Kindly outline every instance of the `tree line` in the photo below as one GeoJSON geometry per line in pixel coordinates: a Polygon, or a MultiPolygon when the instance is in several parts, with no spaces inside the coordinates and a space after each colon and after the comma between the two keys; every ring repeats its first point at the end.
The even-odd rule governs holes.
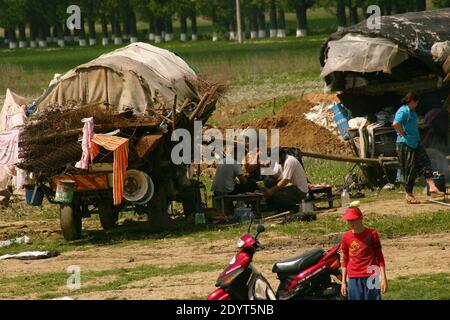
{"type": "MultiPolygon", "coordinates": [[[[138,34],[138,21],[148,24],[146,40],[157,42],[174,40],[174,21],[180,24],[180,41],[199,40],[198,17],[204,17],[211,21],[214,41],[225,37],[233,41],[236,37],[236,0],[72,0],[0,0],[0,26],[3,30],[4,41],[10,48],[23,47],[46,47],[53,42],[62,48],[66,43],[75,41],[81,46],[96,45],[99,37],[96,26],[100,25],[102,44],[106,45],[112,42],[117,45],[127,42],[137,42],[142,35],[138,34]],[[68,17],[67,8],[74,4],[81,8],[80,29],[70,30],[65,23],[68,17]]],[[[339,28],[357,23],[366,17],[366,10],[369,5],[380,5],[382,15],[427,10],[427,0],[240,0],[243,29],[249,38],[286,37],[286,13],[295,13],[297,24],[296,37],[306,36],[308,31],[308,12],[313,6],[325,8],[336,16],[339,28]]],[[[433,0],[434,7],[450,7],[450,0],[433,0]]]]}

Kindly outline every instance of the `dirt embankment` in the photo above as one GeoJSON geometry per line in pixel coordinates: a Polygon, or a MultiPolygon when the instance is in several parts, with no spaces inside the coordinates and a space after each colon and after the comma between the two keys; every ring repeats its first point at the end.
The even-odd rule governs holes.
{"type": "MultiPolygon", "coordinates": [[[[312,101],[322,101],[322,97],[305,97],[305,99],[300,101],[291,101],[279,109],[276,115],[272,117],[254,120],[246,124],[244,127],[254,127],[260,129],[280,129],[280,146],[289,147],[298,147],[304,151],[315,152],[325,154],[348,155],[353,155],[348,143],[325,128],[318,125],[311,121],[305,119],[304,115],[309,112],[314,105],[312,101]]],[[[329,97],[326,101],[333,99],[329,97]]]]}

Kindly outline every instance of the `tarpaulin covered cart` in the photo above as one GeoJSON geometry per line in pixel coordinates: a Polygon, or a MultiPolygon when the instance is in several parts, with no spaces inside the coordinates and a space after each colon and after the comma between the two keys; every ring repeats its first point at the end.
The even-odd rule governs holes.
{"type": "Polygon", "coordinates": [[[21,137],[21,168],[36,174],[39,187],[44,190],[50,201],[61,203],[61,226],[65,239],[75,239],[81,236],[81,219],[98,212],[104,229],[115,226],[119,211],[130,210],[150,215],[151,226],[156,230],[164,229],[168,221],[167,210],[170,201],[177,199],[186,200],[186,211],[195,210],[191,200],[197,197],[199,192],[193,186],[195,182],[186,178],[186,166],[177,166],[171,160],[171,132],[178,127],[192,131],[194,120],[207,120],[214,110],[223,87],[211,84],[197,75],[185,61],[171,52],[143,43],[136,43],[101,56],[86,64],[77,67],[60,77],[56,77],[49,88],[37,101],[37,110],[32,121],[25,129],[21,137]]]}

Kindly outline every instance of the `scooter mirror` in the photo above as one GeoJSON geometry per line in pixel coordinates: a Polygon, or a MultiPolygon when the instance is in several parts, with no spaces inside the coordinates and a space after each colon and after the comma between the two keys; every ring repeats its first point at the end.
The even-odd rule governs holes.
{"type": "Polygon", "coordinates": [[[258,234],[261,233],[265,232],[266,230],[264,225],[261,224],[257,226],[257,232],[258,234]]]}

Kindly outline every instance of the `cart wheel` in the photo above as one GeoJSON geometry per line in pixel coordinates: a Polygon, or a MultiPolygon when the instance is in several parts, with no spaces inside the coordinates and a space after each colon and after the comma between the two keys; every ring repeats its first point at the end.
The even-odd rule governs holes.
{"type": "Polygon", "coordinates": [[[99,215],[101,225],[104,230],[110,230],[116,228],[119,217],[119,210],[115,208],[113,204],[108,202],[104,203],[101,203],[98,205],[99,215]]]}
{"type": "Polygon", "coordinates": [[[76,240],[81,238],[82,225],[82,221],[80,213],[76,206],[68,205],[60,205],[60,220],[61,228],[64,239],[69,241],[76,240]]]}

